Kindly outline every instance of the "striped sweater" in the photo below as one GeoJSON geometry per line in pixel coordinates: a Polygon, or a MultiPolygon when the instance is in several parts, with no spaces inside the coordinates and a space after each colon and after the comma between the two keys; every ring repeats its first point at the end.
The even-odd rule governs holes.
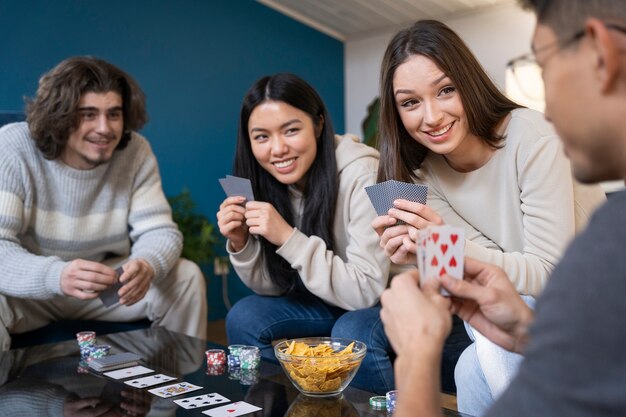
{"type": "Polygon", "coordinates": [[[61,272],[68,262],[78,258],[99,262],[112,257],[144,258],[155,269],[155,280],[163,279],[179,258],[182,247],[182,236],[171,216],[171,211],[163,192],[156,159],[146,139],[135,133],[125,150],[116,151],[110,161],[91,170],[76,170],[57,160],[46,160],[36,147],[26,123],[14,123],[0,128],[0,241],[0,294],[22,298],[46,299],[62,293],[60,287],[61,272]]]}

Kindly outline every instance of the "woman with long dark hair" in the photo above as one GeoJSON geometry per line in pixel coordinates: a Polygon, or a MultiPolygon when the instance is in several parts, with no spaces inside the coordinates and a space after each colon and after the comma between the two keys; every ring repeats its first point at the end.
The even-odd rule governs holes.
{"type": "Polygon", "coordinates": [[[347,311],[370,307],[377,303],[388,281],[389,263],[370,224],[376,215],[363,188],[375,183],[378,166],[378,151],[361,143],[353,135],[335,136],[330,117],[322,100],[316,91],[302,79],[292,74],[278,74],[259,79],[250,89],[243,100],[233,174],[251,180],[255,201],[245,201],[245,197],[229,197],[224,200],[217,215],[220,232],[228,239],[227,246],[231,262],[242,281],[256,293],[237,302],[226,316],[228,343],[260,346],[263,356],[274,358],[271,341],[284,338],[332,335],[335,321],[347,311]]]}

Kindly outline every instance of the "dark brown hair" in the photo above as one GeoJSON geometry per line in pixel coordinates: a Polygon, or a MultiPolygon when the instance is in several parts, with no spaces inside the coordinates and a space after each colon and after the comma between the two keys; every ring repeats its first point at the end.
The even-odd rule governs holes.
{"type": "MultiPolygon", "coordinates": [[[[338,173],[336,163],[334,130],[330,116],[322,99],[313,87],[296,75],[288,73],[281,73],[270,76],[266,76],[256,81],[246,94],[243,100],[240,114],[237,145],[233,169],[234,175],[250,179],[256,200],[270,202],[288,223],[294,227],[294,215],[289,198],[287,186],[277,180],[258,163],[252,151],[248,127],[250,116],[256,107],[268,101],[283,102],[306,113],[311,119],[314,126],[322,126],[317,141],[317,151],[315,159],[308,172],[303,192],[304,206],[299,229],[308,236],[317,236],[325,242],[328,251],[332,251],[334,243],[333,231],[338,188],[338,173]]],[[[283,295],[306,292],[306,288],[302,282],[297,271],[282,257],[276,253],[277,247],[260,236],[266,266],[272,280],[280,289],[283,295]]]]}
{"type": "Polygon", "coordinates": [[[62,154],[71,133],[79,126],[78,108],[81,96],[87,92],[104,93],[113,91],[121,95],[124,121],[124,133],[117,149],[125,149],[130,139],[132,131],[141,129],[147,121],[147,114],[145,108],[145,95],[136,82],[126,73],[113,65],[102,60],[91,57],[73,57],[63,61],[41,77],[35,98],[27,102],[27,120],[31,134],[37,145],[47,159],[55,159],[62,154]]]}
{"type": "Polygon", "coordinates": [[[379,127],[379,144],[381,155],[378,176],[378,182],[394,179],[406,182],[411,182],[417,179],[414,171],[419,168],[428,151],[426,147],[415,141],[406,130],[400,118],[394,99],[393,80],[397,68],[412,56],[421,55],[432,60],[443,73],[450,78],[459,94],[467,118],[470,132],[483,140],[494,148],[498,148],[503,138],[496,134],[495,129],[498,123],[512,110],[521,106],[506,98],[496,87],[467,46],[458,35],[443,23],[432,20],[422,20],[396,34],[387,47],[381,66],[380,86],[381,108],[379,127]]]}
{"type": "Polygon", "coordinates": [[[538,23],[545,25],[551,28],[559,40],[564,40],[570,37],[578,31],[582,30],[586,19],[592,17],[608,22],[619,23],[626,23],[626,6],[623,0],[519,0],[519,3],[525,8],[534,11],[537,17],[538,23]]]}

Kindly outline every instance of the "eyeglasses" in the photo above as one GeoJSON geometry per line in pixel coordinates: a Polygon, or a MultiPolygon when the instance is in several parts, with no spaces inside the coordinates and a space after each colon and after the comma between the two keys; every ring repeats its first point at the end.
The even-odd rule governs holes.
{"type": "MultiPolygon", "coordinates": [[[[512,59],[507,63],[506,67],[511,71],[517,87],[529,100],[543,100],[543,83],[541,75],[541,68],[538,63],[537,56],[539,54],[543,55],[543,66],[553,56],[577,42],[585,36],[585,30],[580,30],[565,40],[558,40],[531,52],[512,59]],[[549,50],[553,51],[546,55],[549,50]]],[[[614,30],[626,34],[626,28],[613,24],[607,23],[605,25],[607,29],[614,30]]]]}

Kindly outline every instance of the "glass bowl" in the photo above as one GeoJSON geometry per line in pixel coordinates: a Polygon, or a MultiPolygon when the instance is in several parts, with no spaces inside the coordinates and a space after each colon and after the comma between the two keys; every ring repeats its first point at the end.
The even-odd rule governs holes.
{"type": "Polygon", "coordinates": [[[275,345],[274,349],[275,355],[289,379],[300,392],[308,396],[317,397],[328,397],[340,395],[349,384],[356,373],[366,353],[366,345],[359,341],[339,338],[325,337],[311,337],[283,341],[275,345]]]}

